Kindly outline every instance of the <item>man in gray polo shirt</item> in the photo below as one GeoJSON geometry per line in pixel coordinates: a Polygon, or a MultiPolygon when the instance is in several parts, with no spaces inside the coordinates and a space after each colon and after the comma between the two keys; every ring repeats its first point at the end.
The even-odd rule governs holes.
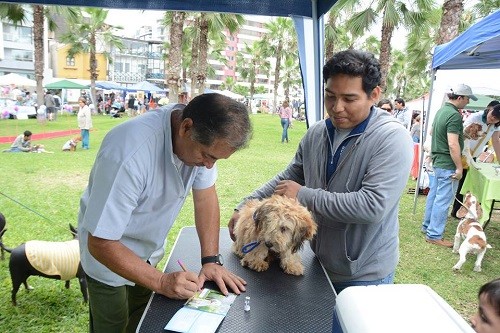
{"type": "Polygon", "coordinates": [[[79,218],[79,238],[82,265],[88,277],[91,332],[134,332],[152,291],[170,298],[185,299],[191,297],[206,280],[215,281],[224,294],[230,289],[237,294],[245,290],[246,281],[223,268],[219,258],[218,240],[220,223],[220,213],[215,184],[217,175],[216,160],[228,158],[237,150],[246,146],[251,135],[251,125],[246,107],[242,104],[220,94],[205,94],[194,98],[187,106],[180,104],[169,105],[157,111],[152,111],[116,126],[105,136],[91,172],[88,186],[81,198],[79,218]],[[185,200],[192,189],[195,222],[201,246],[202,268],[199,274],[184,271],[164,273],[154,268],[163,256],[165,239],[185,200]]]}

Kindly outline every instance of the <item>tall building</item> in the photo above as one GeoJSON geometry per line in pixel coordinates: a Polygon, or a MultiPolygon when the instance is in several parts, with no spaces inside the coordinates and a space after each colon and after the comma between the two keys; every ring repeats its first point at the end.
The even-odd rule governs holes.
{"type": "Polygon", "coordinates": [[[0,23],[0,75],[15,73],[25,76],[31,79],[35,79],[34,70],[34,57],[33,34],[32,24],[33,24],[31,6],[26,6],[27,19],[24,21],[16,25],[11,23],[4,19],[0,23]]]}

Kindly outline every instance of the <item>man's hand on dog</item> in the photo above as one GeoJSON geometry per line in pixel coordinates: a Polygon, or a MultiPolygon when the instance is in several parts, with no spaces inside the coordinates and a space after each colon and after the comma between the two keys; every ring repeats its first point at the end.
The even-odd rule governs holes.
{"type": "Polygon", "coordinates": [[[281,180],[276,187],[274,192],[275,194],[285,196],[294,199],[296,198],[299,191],[302,186],[299,184],[293,181],[289,180],[281,180]]]}
{"type": "Polygon", "coordinates": [[[205,281],[212,281],[216,283],[220,290],[224,295],[228,295],[228,287],[237,295],[246,290],[245,286],[246,282],[244,279],[229,271],[222,266],[218,264],[214,263],[210,263],[203,265],[199,275],[198,286],[199,289],[203,288],[205,281]]]}

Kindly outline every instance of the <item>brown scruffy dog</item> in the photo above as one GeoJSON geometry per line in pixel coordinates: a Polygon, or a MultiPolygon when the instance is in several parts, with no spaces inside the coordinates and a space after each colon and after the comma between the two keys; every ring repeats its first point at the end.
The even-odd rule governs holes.
{"type": "Polygon", "coordinates": [[[296,200],[281,196],[275,195],[262,200],[250,200],[240,209],[239,218],[235,225],[234,232],[236,239],[232,246],[232,251],[241,258],[241,265],[257,271],[263,271],[267,270],[271,261],[279,257],[281,267],[287,274],[298,275],[303,275],[304,268],[298,251],[302,246],[305,240],[310,240],[315,235],[317,227],[310,212],[296,200]]]}

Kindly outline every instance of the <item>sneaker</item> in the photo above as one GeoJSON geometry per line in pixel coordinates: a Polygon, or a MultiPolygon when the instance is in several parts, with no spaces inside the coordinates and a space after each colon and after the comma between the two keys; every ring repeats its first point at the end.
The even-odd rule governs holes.
{"type": "Polygon", "coordinates": [[[442,239],[426,239],[426,242],[436,245],[446,247],[448,248],[452,248],[453,247],[453,243],[449,241],[442,239]]]}

